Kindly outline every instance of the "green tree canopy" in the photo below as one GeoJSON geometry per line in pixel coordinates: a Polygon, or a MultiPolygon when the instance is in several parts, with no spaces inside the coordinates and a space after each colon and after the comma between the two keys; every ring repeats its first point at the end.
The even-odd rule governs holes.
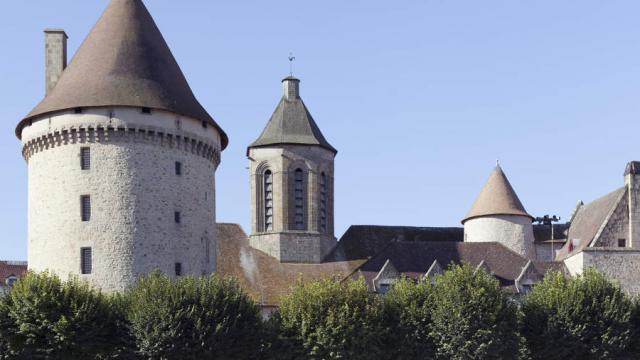
{"type": "Polygon", "coordinates": [[[621,291],[620,287],[593,269],[588,269],[584,274],[575,278],[568,278],[560,273],[548,273],[542,282],[536,285],[525,300],[522,307],[524,315],[522,331],[528,342],[534,359],[618,359],[633,358],[631,351],[632,342],[637,341],[637,335],[633,320],[635,306],[632,300],[621,291]]]}
{"type": "Polygon", "coordinates": [[[396,320],[393,325],[397,340],[395,359],[402,360],[434,359],[435,357],[433,341],[429,333],[431,324],[431,315],[433,304],[432,294],[434,286],[428,281],[420,281],[416,282],[407,278],[402,278],[396,282],[385,296],[385,302],[392,314],[395,314],[396,320]]]}
{"type": "Polygon", "coordinates": [[[0,299],[0,348],[5,359],[91,359],[108,356],[121,348],[120,340],[117,336],[119,321],[106,296],[91,288],[87,283],[74,278],[62,283],[59,277],[46,273],[28,273],[14,284],[10,293],[0,299]]]}
{"type": "Polygon", "coordinates": [[[240,288],[236,281],[229,278],[221,278],[215,274],[205,277],[181,277],[174,281],[159,271],[140,278],[137,282],[126,294],[128,305],[128,319],[139,353],[146,358],[160,359],[254,359],[258,357],[261,345],[262,325],[259,310],[255,304],[240,288]]]}
{"type": "Polygon", "coordinates": [[[367,359],[389,359],[390,345],[389,318],[381,299],[370,292],[362,280],[348,280],[343,283],[334,278],[309,282],[300,282],[281,301],[280,307],[276,316],[282,337],[292,344],[289,349],[294,355],[288,358],[301,359],[348,359],[352,360],[367,359]]]}
{"type": "Polygon", "coordinates": [[[517,309],[515,304],[511,302],[501,288],[496,278],[482,270],[477,270],[468,265],[452,265],[447,271],[436,276],[433,291],[433,305],[431,318],[430,333],[436,348],[436,354],[439,359],[516,359],[520,357],[521,339],[517,331],[517,309]]]}

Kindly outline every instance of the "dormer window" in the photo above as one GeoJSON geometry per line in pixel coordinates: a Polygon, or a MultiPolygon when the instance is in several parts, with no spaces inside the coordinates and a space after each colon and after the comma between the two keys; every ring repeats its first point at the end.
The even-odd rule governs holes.
{"type": "Polygon", "coordinates": [[[618,239],[618,247],[621,248],[625,248],[626,246],[626,239],[622,238],[618,239]]]}

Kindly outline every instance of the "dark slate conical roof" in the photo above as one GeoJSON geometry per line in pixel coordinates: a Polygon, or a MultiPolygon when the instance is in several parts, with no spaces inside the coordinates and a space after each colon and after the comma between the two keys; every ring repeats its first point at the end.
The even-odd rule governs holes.
{"type": "Polygon", "coordinates": [[[147,9],[141,0],[112,0],[63,73],[54,89],[20,122],[16,129],[16,135],[20,137],[22,128],[26,122],[36,117],[59,111],[82,107],[126,106],[137,107],[145,107],[172,112],[210,123],[215,126],[221,135],[223,149],[228,144],[228,137],[197,100],[157,26],[147,9]]]}
{"type": "Polygon", "coordinates": [[[257,140],[252,143],[248,148],[285,144],[316,145],[336,153],[337,151],[325,138],[303,102],[299,95],[298,86],[299,80],[291,75],[283,80],[285,93],[276,108],[265,128],[257,140]]]}
{"type": "Polygon", "coordinates": [[[492,172],[483,188],[474,203],[471,209],[462,221],[463,223],[473,218],[497,215],[515,215],[524,216],[534,219],[526,211],[506,176],[498,164],[492,172]]]}

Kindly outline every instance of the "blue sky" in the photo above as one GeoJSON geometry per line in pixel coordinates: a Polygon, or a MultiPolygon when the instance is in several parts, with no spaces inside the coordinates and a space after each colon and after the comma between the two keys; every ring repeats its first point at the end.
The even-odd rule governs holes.
{"type": "MultiPolygon", "coordinates": [[[[327,139],[340,151],[336,160],[336,233],[338,237],[352,224],[435,226],[458,226],[498,158],[528,211],[533,215],[556,214],[566,219],[578,200],[589,201],[622,185],[625,162],[640,159],[640,23],[640,2],[611,0],[467,1],[422,0],[380,1],[376,0],[270,1],[149,0],[145,1],[199,99],[229,135],[231,141],[217,174],[217,220],[249,225],[249,202],[246,146],[258,136],[281,96],[280,81],[288,72],[287,54],[292,50],[297,58],[295,74],[302,79],[301,94],[327,139]]],[[[13,127],[43,97],[43,28],[60,26],[68,32],[71,56],[106,6],[108,0],[5,1],[0,6],[0,29],[3,41],[0,59],[0,155],[4,171],[1,181],[0,223],[4,232],[0,238],[0,259],[27,259],[27,170],[13,127]]]]}

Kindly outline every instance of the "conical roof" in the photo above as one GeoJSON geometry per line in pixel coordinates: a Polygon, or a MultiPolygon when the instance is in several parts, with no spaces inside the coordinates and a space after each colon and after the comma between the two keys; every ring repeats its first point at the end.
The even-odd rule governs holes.
{"type": "Polygon", "coordinates": [[[299,95],[298,86],[299,80],[292,76],[283,79],[285,93],[276,108],[265,128],[257,140],[252,143],[249,148],[273,145],[288,144],[317,145],[337,154],[337,151],[325,138],[299,95]]]}
{"type": "Polygon", "coordinates": [[[473,218],[496,215],[517,215],[524,216],[534,219],[526,211],[506,176],[498,164],[489,177],[489,178],[479,194],[470,210],[462,221],[463,223],[473,218]]]}
{"type": "Polygon", "coordinates": [[[228,140],[227,136],[197,100],[156,24],[141,0],[112,0],[63,73],[54,89],[20,122],[16,129],[16,135],[20,137],[22,128],[26,122],[36,117],[59,111],[82,107],[101,107],[110,106],[145,107],[172,112],[210,123],[216,127],[222,137],[222,148],[226,147],[228,140]]]}

